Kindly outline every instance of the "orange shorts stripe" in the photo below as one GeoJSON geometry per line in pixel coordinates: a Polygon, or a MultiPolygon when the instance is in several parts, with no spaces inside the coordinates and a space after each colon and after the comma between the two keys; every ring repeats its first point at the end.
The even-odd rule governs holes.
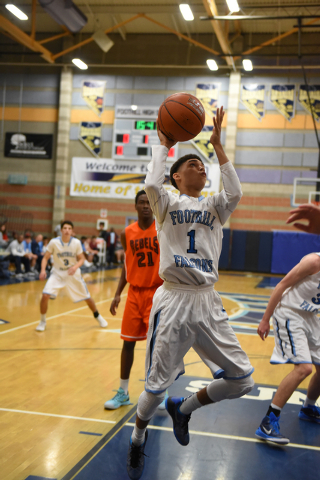
{"type": "Polygon", "coordinates": [[[152,305],[152,301],[154,294],[158,287],[148,288],[141,288],[130,285],[129,287],[127,299],[123,316],[121,328],[121,339],[128,341],[136,341],[145,340],[147,337],[149,322],[149,317],[152,305]]]}

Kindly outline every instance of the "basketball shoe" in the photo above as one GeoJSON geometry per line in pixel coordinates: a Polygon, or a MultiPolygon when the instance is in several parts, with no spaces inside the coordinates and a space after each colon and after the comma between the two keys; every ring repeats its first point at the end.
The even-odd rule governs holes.
{"type": "Polygon", "coordinates": [[[279,423],[280,417],[276,417],[272,411],[269,416],[266,415],[263,419],[259,427],[255,433],[256,437],[262,440],[269,441],[275,443],[284,445],[289,444],[290,440],[282,435],[280,431],[279,423]]]}
{"type": "Polygon", "coordinates": [[[130,480],[139,480],[143,473],[145,461],[144,457],[145,457],[144,451],[146,444],[148,436],[148,430],[146,430],[145,435],[145,440],[143,444],[139,446],[135,446],[132,442],[131,438],[130,438],[128,454],[127,455],[127,470],[130,480]]]}
{"type": "Polygon", "coordinates": [[[181,413],[179,409],[184,399],[183,397],[168,397],[165,402],[166,409],[170,415],[173,421],[173,428],[174,434],[177,440],[180,444],[184,446],[188,445],[189,441],[188,423],[192,414],[186,415],[181,413]]]}
{"type": "Polygon", "coordinates": [[[299,418],[303,420],[312,422],[320,424],[320,408],[314,405],[309,405],[306,407],[302,407],[298,415],[299,418]]]}
{"type": "Polygon", "coordinates": [[[108,326],[108,322],[99,314],[99,315],[96,319],[99,323],[101,328],[106,328],[108,326]]]}
{"type": "Polygon", "coordinates": [[[117,409],[122,406],[128,405],[132,405],[129,398],[129,394],[126,394],[123,389],[119,386],[119,390],[115,391],[117,392],[115,396],[110,400],[106,402],[105,401],[104,408],[107,409],[111,409],[109,410],[117,409]]]}
{"type": "Polygon", "coordinates": [[[42,321],[42,319],[36,328],[36,331],[45,331],[46,327],[46,321],[42,321]]]}

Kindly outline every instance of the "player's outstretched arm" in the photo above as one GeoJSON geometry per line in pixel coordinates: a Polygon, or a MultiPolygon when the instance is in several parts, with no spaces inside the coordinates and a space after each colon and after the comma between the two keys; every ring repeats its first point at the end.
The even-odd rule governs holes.
{"type": "Polygon", "coordinates": [[[49,260],[51,256],[51,253],[47,251],[44,255],[42,260],[41,263],[41,270],[39,275],[39,279],[42,280],[46,279],[46,267],[49,260]]]}
{"type": "Polygon", "coordinates": [[[263,341],[268,336],[270,329],[270,324],[269,326],[270,319],[285,290],[291,287],[308,276],[316,273],[320,271],[320,257],[316,254],[309,254],[302,259],[281,281],[274,289],[269,301],[265,312],[257,330],[258,335],[259,335],[263,341]]]}
{"type": "MultiPolygon", "coordinates": [[[[117,309],[119,304],[121,300],[121,294],[123,290],[127,283],[126,276],[126,271],[125,266],[123,266],[121,274],[116,292],[113,300],[112,301],[110,308],[110,312],[112,315],[116,315],[117,309]]],[[[120,235],[120,238],[122,246],[124,250],[125,253],[126,251],[126,241],[125,230],[123,230],[120,235]]]]}
{"type": "Polygon", "coordinates": [[[213,117],[213,130],[212,134],[210,138],[210,142],[214,148],[220,165],[223,165],[229,161],[224,151],[223,147],[221,143],[221,134],[223,118],[225,113],[222,107],[218,108],[216,116],[213,117]]]}
{"type": "Polygon", "coordinates": [[[320,207],[310,203],[308,204],[302,204],[296,209],[290,211],[290,215],[285,223],[289,224],[293,222],[293,226],[302,231],[307,233],[320,234],[320,207]],[[296,221],[299,220],[307,220],[309,224],[304,224],[296,221]]]}

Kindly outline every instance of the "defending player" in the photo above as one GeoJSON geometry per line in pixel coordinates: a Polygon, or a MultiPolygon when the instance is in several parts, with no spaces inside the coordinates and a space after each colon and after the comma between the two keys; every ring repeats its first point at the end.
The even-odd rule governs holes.
{"type": "Polygon", "coordinates": [[[60,289],[65,287],[70,298],[75,302],[85,301],[93,313],[94,317],[99,323],[102,328],[107,327],[108,323],[99,313],[95,304],[88,291],[85,283],[81,275],[80,268],[83,264],[85,259],[80,241],[72,236],[73,228],[73,223],[67,220],[62,222],[61,227],[61,236],[55,238],[50,241],[41,263],[41,271],[39,277],[40,281],[46,279],[46,266],[52,254],[53,258],[53,267],[50,273],[50,276],[44,288],[40,304],[40,309],[41,319],[39,324],[36,328],[37,331],[44,331],[46,327],[46,314],[48,307],[48,302],[50,298],[56,298],[60,289]]]}
{"type": "Polygon", "coordinates": [[[223,376],[189,397],[169,397],[166,401],[166,407],[173,420],[173,428],[176,439],[182,446],[189,443],[188,423],[192,412],[202,406],[227,399],[240,397],[252,390],[254,384],[251,376],[253,369],[247,356],[242,349],[230,325],[219,295],[213,288],[218,278],[218,261],[222,246],[222,227],[236,207],[242,195],[239,180],[232,164],[228,161],[221,144],[221,126],[224,113],[221,107],[213,120],[214,128],[210,141],[216,152],[221,170],[224,189],[219,194],[206,198],[200,194],[206,183],[205,168],[200,158],[194,155],[186,155],[173,164],[170,171],[171,182],[180,192],[180,196],[166,191],[163,185],[168,151],[174,144],[158,130],[161,146],[153,146],[151,162],[146,179],[146,191],[155,216],[160,248],[160,276],[165,282],[154,295],[147,343],[145,391],[139,397],[135,427],[130,440],[127,462],[127,470],[130,478],[137,480],[142,476],[144,465],[144,451],[147,439],[146,426],[163,398],[165,391],[184,370],[183,358],[192,346],[214,375],[218,365],[223,376]]]}
{"type": "Polygon", "coordinates": [[[281,382],[266,415],[256,433],[258,438],[280,444],[288,444],[290,440],[280,433],[279,424],[281,410],[295,390],[304,379],[312,373],[312,363],[316,370],[310,381],[305,401],[299,413],[299,419],[320,423],[320,409],[315,404],[320,394],[320,331],[318,314],[320,302],[320,253],[313,253],[304,257],[281,281],[275,288],[270,298],[267,308],[259,325],[258,333],[263,341],[270,331],[269,319],[273,316],[273,328],[275,339],[275,346],[270,363],[275,364],[293,363],[294,369],[281,382]]]}
{"type": "Polygon", "coordinates": [[[130,283],[121,329],[121,337],[124,341],[121,356],[120,386],[115,396],[104,404],[105,409],[116,409],[121,406],[130,404],[128,391],[129,377],[134,358],[134,350],[136,341],[146,340],[153,296],[157,288],[163,283],[159,276],[159,248],[154,219],[146,192],[142,190],[137,193],[135,200],[135,207],[138,214],[138,221],[127,227],[121,233],[121,242],[125,252],[125,264],[123,268],[116,293],[110,308],[111,315],[115,315],[121,298],[120,296],[126,284],[130,283]]]}

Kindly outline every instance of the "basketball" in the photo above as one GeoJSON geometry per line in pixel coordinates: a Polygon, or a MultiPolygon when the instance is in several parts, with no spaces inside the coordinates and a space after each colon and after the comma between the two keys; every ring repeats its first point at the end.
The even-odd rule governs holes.
{"type": "Polygon", "coordinates": [[[162,103],[159,109],[158,118],[160,130],[169,138],[176,141],[187,141],[193,138],[199,134],[203,127],[205,122],[205,111],[201,102],[194,96],[188,93],[181,92],[171,95],[162,103]]]}

